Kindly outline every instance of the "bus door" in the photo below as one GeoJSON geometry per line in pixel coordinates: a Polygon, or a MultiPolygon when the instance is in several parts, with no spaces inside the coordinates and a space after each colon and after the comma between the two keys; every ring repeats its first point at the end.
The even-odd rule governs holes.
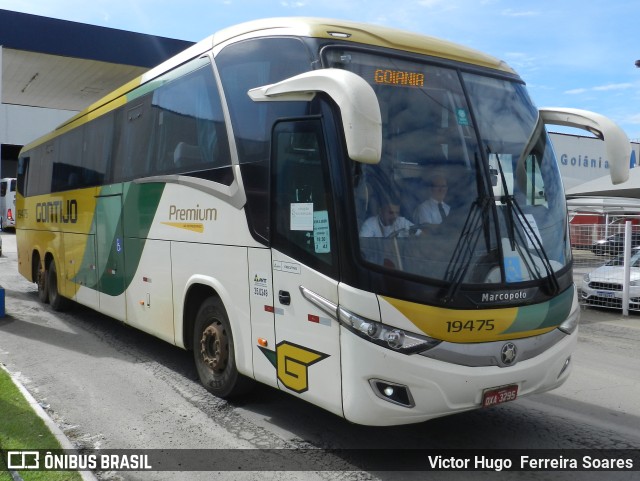
{"type": "Polygon", "coordinates": [[[339,342],[339,326],[334,314],[338,301],[338,268],[337,243],[333,242],[335,226],[324,137],[320,120],[282,121],[274,127],[272,146],[272,174],[271,209],[273,302],[276,343],[274,357],[279,387],[342,416],[341,369],[339,342]]]}
{"type": "Polygon", "coordinates": [[[123,232],[122,195],[122,184],[117,184],[103,187],[96,200],[96,241],[99,301],[100,310],[106,314],[122,321],[126,321],[125,282],[125,260],[123,232]]]}

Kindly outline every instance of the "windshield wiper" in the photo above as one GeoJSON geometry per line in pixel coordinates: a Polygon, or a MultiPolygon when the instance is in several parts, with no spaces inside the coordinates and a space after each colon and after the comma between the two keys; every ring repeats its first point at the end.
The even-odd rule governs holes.
{"type": "MultiPolygon", "coordinates": [[[[490,208],[493,197],[489,196],[485,183],[482,176],[476,175],[478,196],[471,205],[462,230],[458,238],[454,252],[448,264],[444,277],[449,286],[443,298],[444,303],[451,302],[457,293],[467,273],[481,235],[485,234],[486,252],[490,252],[490,229],[489,216],[490,208]]],[[[507,187],[504,174],[499,158],[497,158],[498,168],[504,194],[501,200],[506,208],[505,218],[510,247],[524,263],[530,277],[540,279],[544,277],[532,255],[525,246],[531,246],[541,263],[550,285],[550,290],[553,295],[559,292],[559,283],[555,272],[540,240],[531,224],[527,219],[522,209],[507,187]]],[[[479,160],[476,152],[476,173],[478,169],[479,160]]],[[[506,253],[502,252],[503,259],[506,253]]]]}
{"type": "Polygon", "coordinates": [[[470,261],[473,256],[481,234],[484,233],[487,253],[490,249],[489,210],[491,199],[487,191],[483,176],[479,175],[479,162],[477,151],[475,155],[476,171],[476,179],[478,196],[471,205],[461,232],[455,247],[454,252],[448,264],[444,277],[449,283],[449,287],[443,299],[445,303],[451,302],[455,296],[466,275],[470,265],[470,261]]]}
{"type": "MultiPolygon", "coordinates": [[[[517,231],[521,242],[516,242],[515,245],[520,258],[524,260],[531,277],[534,277],[534,270],[538,279],[542,278],[542,274],[528,250],[522,248],[523,244],[532,246],[542,265],[546,273],[546,277],[549,281],[551,294],[557,294],[560,288],[557,276],[546,253],[541,241],[535,232],[532,226],[514,197],[510,195],[506,200],[506,206],[510,216],[516,219],[524,235],[517,231]],[[516,215],[513,215],[514,210],[516,215]]],[[[516,251],[516,249],[511,250],[516,251]]]]}
{"type": "MultiPolygon", "coordinates": [[[[508,206],[515,202],[513,195],[509,192],[501,162],[499,155],[495,153],[499,177],[502,187],[503,197],[499,200],[508,206]]],[[[515,223],[513,217],[513,209],[508,207],[506,216],[507,230],[507,234],[509,239],[512,252],[516,250],[515,230],[515,223]]],[[[491,147],[487,146],[487,156],[492,155],[491,147]]]]}
{"type": "MultiPolygon", "coordinates": [[[[502,184],[502,188],[504,193],[502,200],[507,210],[506,214],[507,232],[509,239],[511,250],[518,253],[519,257],[524,262],[531,277],[541,279],[542,274],[528,250],[521,247],[524,245],[532,246],[543,266],[550,283],[550,289],[552,294],[557,294],[559,291],[559,283],[557,277],[540,239],[539,239],[513,194],[508,191],[507,185],[499,156],[495,153],[497,160],[497,164],[502,184]],[[524,237],[516,228],[516,220],[524,233],[524,237]],[[516,235],[518,235],[521,242],[516,242],[516,235]]],[[[492,153],[489,146],[488,154],[492,153]]],[[[502,257],[506,257],[504,251],[502,257]]]]}

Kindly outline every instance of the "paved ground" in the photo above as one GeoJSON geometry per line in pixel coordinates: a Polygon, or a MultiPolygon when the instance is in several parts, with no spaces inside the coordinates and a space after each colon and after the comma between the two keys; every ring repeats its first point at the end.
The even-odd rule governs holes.
{"type": "MultiPolygon", "coordinates": [[[[578,347],[573,356],[573,374],[558,390],[525,398],[490,409],[474,411],[415,425],[384,428],[372,428],[353,425],[334,415],[266,386],[260,386],[244,400],[230,404],[212,396],[199,384],[190,354],[83,307],[60,315],[38,301],[36,288],[16,272],[15,236],[2,233],[5,254],[0,259],[0,284],[6,288],[8,316],[0,320],[0,361],[17,376],[76,446],[102,449],[183,448],[226,449],[232,457],[238,448],[296,448],[375,449],[382,453],[407,447],[425,449],[585,449],[602,448],[639,449],[640,439],[640,315],[625,317],[618,311],[583,309],[578,347]]],[[[97,474],[101,480],[229,479],[234,481],[272,479],[381,479],[385,481],[415,480],[524,479],[575,480],[576,473],[438,473],[436,477],[424,472],[371,472],[357,471],[284,472],[154,473],[122,472],[97,474]]],[[[638,480],[636,473],[578,473],[583,480],[638,480]]],[[[367,459],[333,459],[326,461],[328,468],[351,463],[367,465],[367,459]]]]}

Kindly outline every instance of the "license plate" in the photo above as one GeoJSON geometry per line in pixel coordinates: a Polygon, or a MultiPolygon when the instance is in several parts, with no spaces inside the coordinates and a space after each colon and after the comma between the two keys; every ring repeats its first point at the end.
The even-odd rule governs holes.
{"type": "Polygon", "coordinates": [[[596,291],[596,294],[600,297],[613,298],[615,295],[615,293],[610,291],[596,291]]]}
{"type": "Polygon", "coordinates": [[[492,388],[488,390],[484,391],[483,396],[482,403],[482,407],[488,407],[507,402],[515,400],[517,397],[518,389],[518,385],[510,385],[497,388],[492,388]]]}

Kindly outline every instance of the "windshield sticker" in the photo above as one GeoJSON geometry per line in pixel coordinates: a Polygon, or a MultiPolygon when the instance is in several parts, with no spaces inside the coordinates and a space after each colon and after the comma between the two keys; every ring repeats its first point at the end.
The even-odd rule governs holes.
{"type": "Polygon", "coordinates": [[[290,206],[290,230],[295,231],[314,231],[313,203],[292,203],[290,206]]]}
{"type": "Polygon", "coordinates": [[[518,282],[523,280],[521,266],[519,257],[509,256],[505,256],[504,262],[505,268],[505,274],[507,282],[518,282]]]}
{"type": "Polygon", "coordinates": [[[317,211],[313,213],[314,250],[315,248],[315,253],[330,253],[331,250],[330,245],[330,237],[329,226],[328,211],[317,211]]]}
{"type": "Polygon", "coordinates": [[[456,110],[457,124],[463,126],[469,126],[469,119],[466,110],[461,108],[457,108],[456,110]]]}
{"type": "Polygon", "coordinates": [[[265,297],[265,298],[269,297],[269,278],[267,274],[261,272],[257,273],[253,276],[253,294],[260,297],[265,297]]]}
{"type": "Polygon", "coordinates": [[[273,270],[288,273],[297,274],[301,274],[301,268],[300,264],[288,262],[280,261],[273,261],[273,270]]]}
{"type": "Polygon", "coordinates": [[[532,237],[539,239],[541,238],[539,229],[536,222],[535,217],[531,214],[525,214],[523,219],[520,215],[520,222],[525,230],[525,235],[527,242],[527,247],[530,249],[534,249],[534,245],[532,241],[532,237]]]}

